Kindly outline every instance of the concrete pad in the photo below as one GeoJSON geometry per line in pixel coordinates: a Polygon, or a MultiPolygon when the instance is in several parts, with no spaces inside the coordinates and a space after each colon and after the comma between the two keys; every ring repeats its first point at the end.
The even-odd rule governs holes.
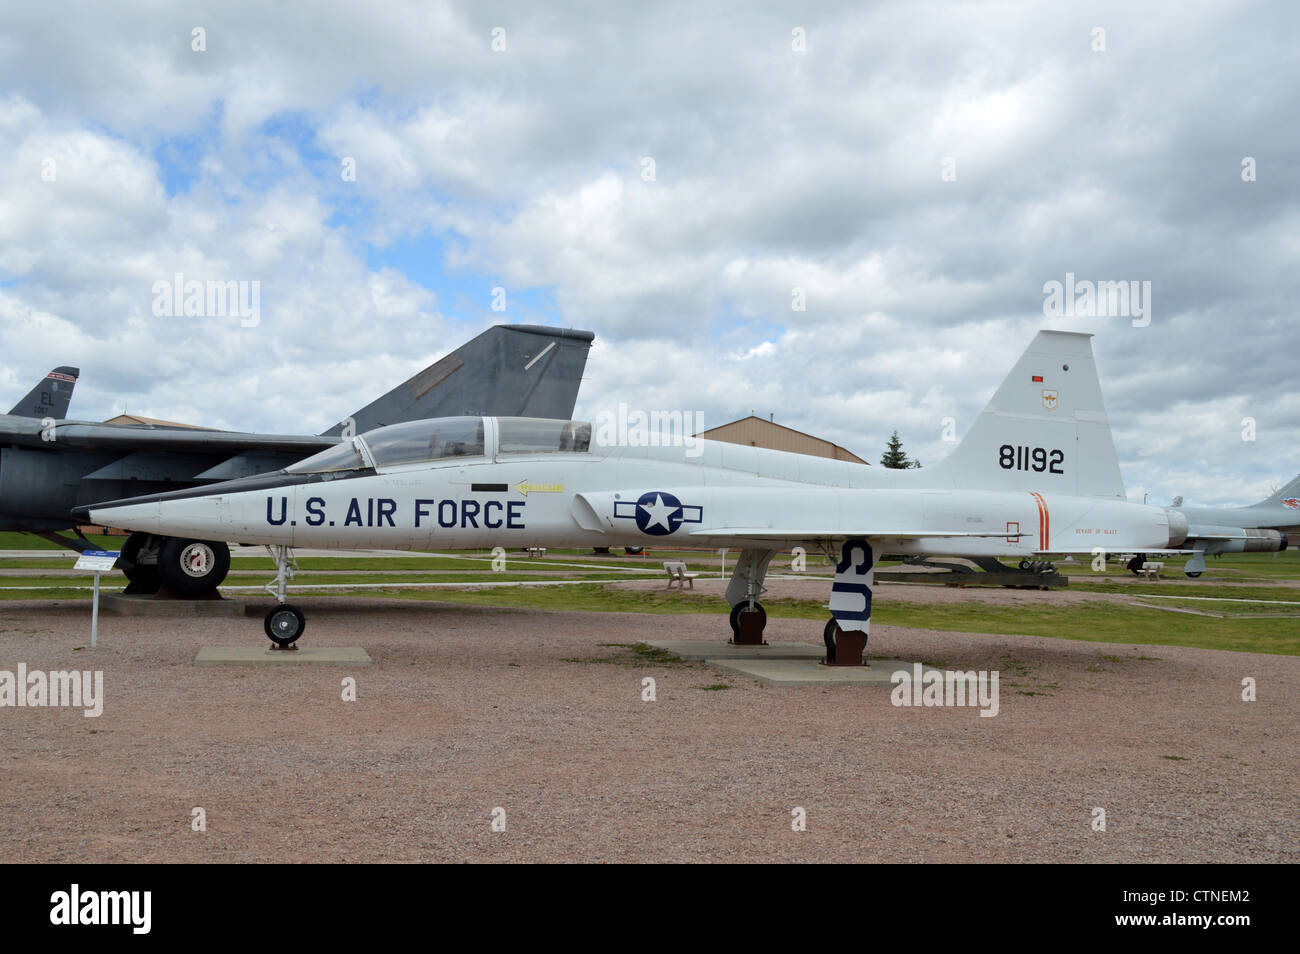
{"type": "Polygon", "coordinates": [[[101,592],[100,601],[101,611],[118,615],[162,617],[187,616],[206,617],[244,617],[246,605],[245,601],[224,599],[193,600],[170,598],[159,599],[151,595],[105,594],[101,592]]]}
{"type": "MultiPolygon", "coordinates": [[[[915,663],[898,660],[872,659],[869,666],[855,667],[835,667],[823,665],[819,662],[805,659],[782,659],[744,660],[712,658],[706,660],[709,664],[755,678],[770,685],[783,687],[804,686],[854,685],[890,687],[893,673],[904,669],[911,675],[915,663]]],[[[923,671],[943,671],[930,666],[923,666],[923,671]]]]}
{"type": "Polygon", "coordinates": [[[294,651],[272,650],[264,646],[218,647],[201,647],[195,659],[195,666],[244,665],[328,665],[371,666],[373,661],[362,647],[302,647],[294,651]]]}
{"type": "Polygon", "coordinates": [[[825,656],[825,647],[804,643],[786,642],[776,642],[766,645],[734,645],[720,638],[717,642],[701,640],[642,640],[647,645],[671,653],[686,661],[721,659],[803,659],[819,660],[825,656]]]}

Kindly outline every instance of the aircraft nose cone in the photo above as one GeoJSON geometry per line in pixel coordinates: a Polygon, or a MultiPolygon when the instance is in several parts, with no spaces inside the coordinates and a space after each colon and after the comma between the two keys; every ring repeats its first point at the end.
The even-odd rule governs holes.
{"type": "Polygon", "coordinates": [[[160,503],[154,502],[103,507],[92,506],[77,509],[86,512],[90,522],[97,525],[135,531],[157,531],[159,527],[160,513],[160,503]]]}

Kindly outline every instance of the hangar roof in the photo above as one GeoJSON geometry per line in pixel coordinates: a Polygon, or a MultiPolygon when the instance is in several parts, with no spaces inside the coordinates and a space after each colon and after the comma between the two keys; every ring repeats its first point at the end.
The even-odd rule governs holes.
{"type": "Polygon", "coordinates": [[[700,432],[697,437],[743,445],[760,447],[864,464],[870,464],[846,449],[827,440],[751,415],[739,420],[700,432]]]}

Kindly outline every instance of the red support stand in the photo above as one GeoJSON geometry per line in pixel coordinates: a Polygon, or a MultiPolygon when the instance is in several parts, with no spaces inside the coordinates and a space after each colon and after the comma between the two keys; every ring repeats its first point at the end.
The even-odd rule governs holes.
{"type": "Polygon", "coordinates": [[[737,629],[733,636],[731,643],[735,645],[764,645],[763,635],[766,619],[766,614],[754,611],[742,610],[737,615],[737,629]]]}
{"type": "Polygon", "coordinates": [[[835,656],[833,661],[829,659],[823,660],[827,666],[864,666],[864,657],[867,640],[866,633],[857,630],[847,631],[842,630],[837,627],[835,637],[835,656]]]}

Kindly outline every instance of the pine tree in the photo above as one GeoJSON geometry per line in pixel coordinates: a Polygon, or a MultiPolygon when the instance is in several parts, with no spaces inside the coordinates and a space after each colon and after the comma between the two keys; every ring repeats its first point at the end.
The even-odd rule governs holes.
{"type": "Polygon", "coordinates": [[[920,467],[920,463],[914,460],[910,460],[902,447],[902,442],[895,429],[888,441],[887,449],[880,461],[881,465],[888,469],[911,469],[920,467]]]}

